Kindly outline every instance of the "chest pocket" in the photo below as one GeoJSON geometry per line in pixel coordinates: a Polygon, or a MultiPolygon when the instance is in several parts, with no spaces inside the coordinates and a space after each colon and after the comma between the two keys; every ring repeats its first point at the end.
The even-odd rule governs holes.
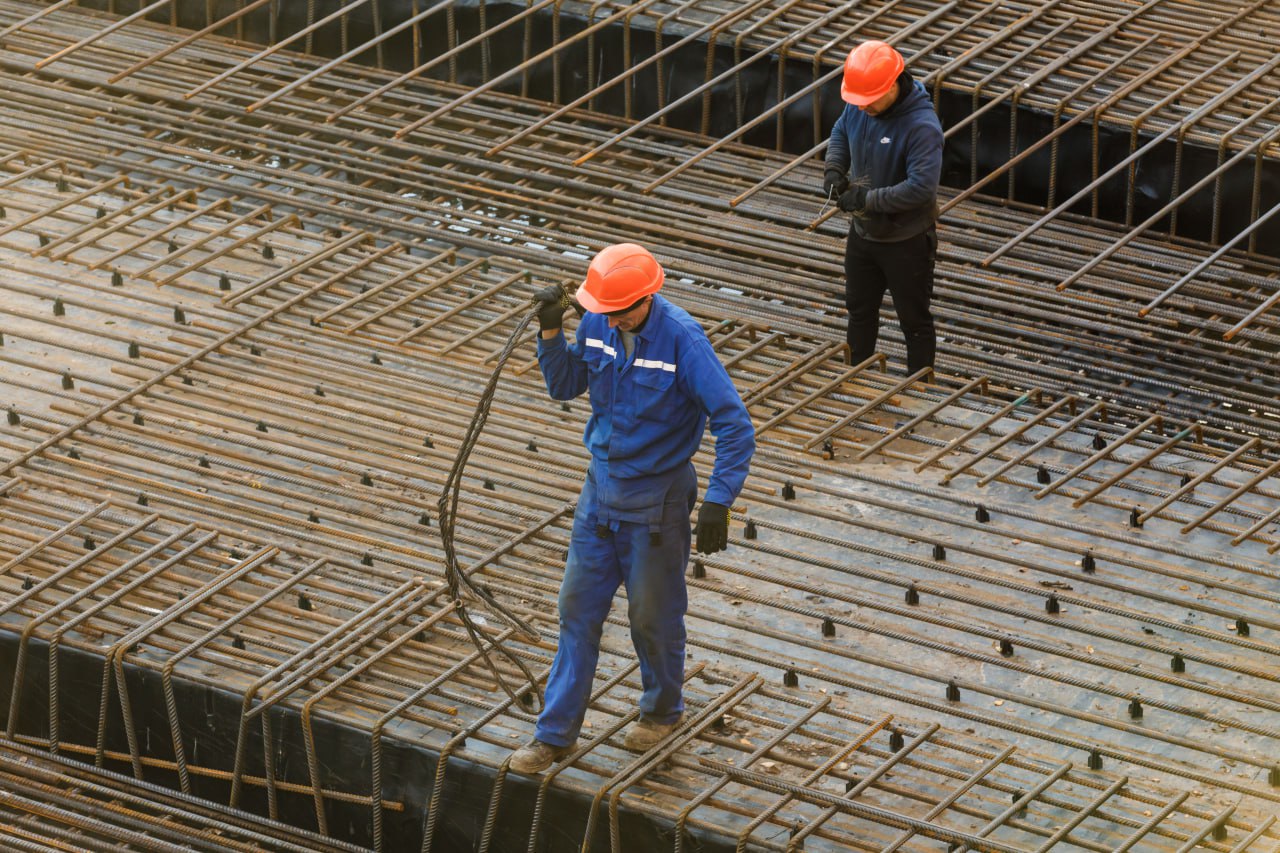
{"type": "Polygon", "coordinates": [[[633,368],[633,379],[635,386],[635,407],[636,416],[641,419],[659,421],[671,418],[670,408],[671,392],[675,377],[674,372],[655,368],[633,368]]]}
{"type": "Polygon", "coordinates": [[[613,361],[607,357],[587,358],[588,382],[588,390],[593,406],[603,409],[608,409],[612,406],[614,368],[613,361]]]}

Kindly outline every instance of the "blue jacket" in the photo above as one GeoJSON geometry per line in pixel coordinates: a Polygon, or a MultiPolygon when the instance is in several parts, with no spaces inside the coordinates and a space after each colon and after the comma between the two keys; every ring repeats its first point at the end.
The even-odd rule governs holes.
{"type": "Polygon", "coordinates": [[[646,323],[635,337],[630,358],[625,354],[618,330],[609,327],[606,316],[587,313],[579,324],[574,345],[568,346],[564,336],[538,340],[538,360],[551,398],[568,401],[588,390],[592,412],[585,429],[584,443],[592,455],[591,474],[599,504],[606,510],[605,519],[640,521],[656,506],[660,510],[667,488],[689,464],[700,445],[708,419],[716,442],[716,456],[704,500],[731,506],[743,486],[755,446],[754,429],[742,400],[700,325],[690,315],[661,296],[655,294],[646,323]]]}
{"type": "Polygon", "coordinates": [[[936,198],[942,166],[943,136],[941,125],[924,86],[905,72],[898,79],[900,96],[890,109],[875,118],[847,103],[830,136],[826,157],[826,168],[836,168],[851,176],[854,182],[867,181],[866,218],[854,217],[853,228],[859,236],[872,241],[895,242],[910,238],[933,227],[936,217],[936,198]]]}

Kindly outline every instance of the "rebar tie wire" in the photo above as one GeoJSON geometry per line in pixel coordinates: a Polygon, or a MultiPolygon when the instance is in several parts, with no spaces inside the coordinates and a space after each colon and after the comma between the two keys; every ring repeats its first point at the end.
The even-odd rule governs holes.
{"type": "MultiPolygon", "coordinates": [[[[509,337],[482,392],[473,417],[445,483],[438,504],[438,523],[445,554],[445,571],[449,594],[457,603],[457,612],[472,642],[497,682],[514,704],[521,699],[505,680],[492,659],[479,630],[473,622],[463,590],[472,598],[477,599],[500,620],[532,642],[542,640],[540,632],[499,603],[484,586],[475,584],[459,566],[454,545],[454,535],[461,484],[466,464],[489,417],[493,397],[502,371],[517,342],[536,315],[536,306],[516,326],[509,337]]],[[[543,706],[543,696],[532,673],[525,663],[495,636],[487,638],[493,648],[517,666],[532,688],[524,696],[536,696],[536,710],[540,712],[543,706]]]]}

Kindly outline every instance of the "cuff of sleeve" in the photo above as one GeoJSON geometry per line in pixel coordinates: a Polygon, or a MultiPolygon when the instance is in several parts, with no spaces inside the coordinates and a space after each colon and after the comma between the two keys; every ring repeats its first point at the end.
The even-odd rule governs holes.
{"type": "Polygon", "coordinates": [[[732,509],[734,502],[734,496],[729,493],[726,489],[716,484],[711,484],[703,496],[703,503],[717,503],[732,509]]]}

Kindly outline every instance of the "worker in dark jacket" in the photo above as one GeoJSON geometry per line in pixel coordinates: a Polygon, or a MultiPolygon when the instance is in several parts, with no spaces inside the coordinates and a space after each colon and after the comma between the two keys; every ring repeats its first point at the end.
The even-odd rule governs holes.
{"type": "Polygon", "coordinates": [[[597,253],[575,297],[586,310],[572,346],[567,344],[560,325],[569,301],[558,285],[540,291],[538,359],[551,398],[566,401],[588,391],[592,411],[583,437],[592,459],[575,514],[559,603],[560,637],[533,740],[513,754],[509,767],[521,773],[539,773],[571,750],[581,727],[593,684],[603,625],[618,585],[626,585],[632,639],[639,660],[642,688],[639,719],[624,736],[626,748],[645,752],[676,729],[684,709],[682,691],[685,654],[686,569],[692,539],[689,522],[697,496],[697,477],[691,462],[708,423],[716,440],[715,460],[697,522],[697,551],[711,554],[727,546],[729,510],[743,486],[755,446],[753,426],[741,398],[698,322],[659,294],[665,273],[653,255],[641,246],[623,242],[597,253]]]}
{"type": "Polygon", "coordinates": [[[831,132],[825,161],[824,190],[828,197],[838,197],[839,209],[853,214],[845,252],[847,337],[854,365],[876,352],[880,305],[886,288],[890,292],[906,342],[908,374],[933,365],[937,345],[930,307],[937,245],[936,224],[936,198],[942,163],[943,133],[924,86],[911,78],[900,52],[882,41],[867,41],[854,48],[846,59],[841,91],[846,106],[831,132]]]}

